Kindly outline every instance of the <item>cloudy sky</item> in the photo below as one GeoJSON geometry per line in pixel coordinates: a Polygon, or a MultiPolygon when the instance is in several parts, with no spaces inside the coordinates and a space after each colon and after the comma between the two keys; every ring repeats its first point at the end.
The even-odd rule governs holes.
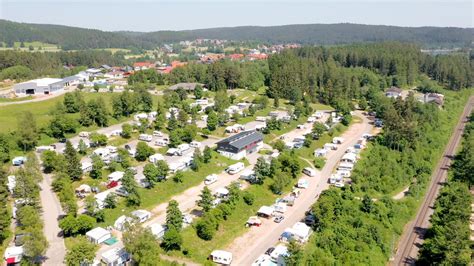
{"type": "Polygon", "coordinates": [[[473,1],[459,0],[395,0],[283,0],[245,0],[241,1],[233,0],[86,0],[0,0],[0,18],[21,22],[57,24],[113,31],[119,30],[145,31],[190,29],[250,25],[275,25],[321,23],[354,23],[384,25],[411,26],[440,26],[473,27],[473,1]]]}

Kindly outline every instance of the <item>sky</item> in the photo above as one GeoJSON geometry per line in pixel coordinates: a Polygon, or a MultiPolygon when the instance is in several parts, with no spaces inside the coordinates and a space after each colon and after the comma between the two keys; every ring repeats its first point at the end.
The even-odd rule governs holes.
{"type": "Polygon", "coordinates": [[[434,26],[473,27],[474,0],[359,0],[244,0],[120,0],[0,0],[0,18],[20,22],[51,24],[56,24],[112,31],[124,30],[133,31],[181,30],[192,29],[252,25],[262,26],[296,24],[328,23],[353,23],[379,25],[412,26],[434,26]]]}

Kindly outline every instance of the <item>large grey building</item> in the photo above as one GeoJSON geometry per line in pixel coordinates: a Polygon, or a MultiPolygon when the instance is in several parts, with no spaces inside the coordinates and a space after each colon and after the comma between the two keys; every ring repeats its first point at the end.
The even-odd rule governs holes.
{"type": "Polygon", "coordinates": [[[244,131],[220,141],[217,144],[217,151],[224,156],[232,159],[239,160],[243,158],[248,154],[252,153],[257,152],[262,148],[263,144],[263,135],[255,130],[248,131],[244,131]]]}
{"type": "Polygon", "coordinates": [[[45,94],[52,94],[63,90],[65,82],[61,79],[53,78],[44,78],[32,80],[14,85],[13,88],[16,94],[24,95],[45,94]]]}

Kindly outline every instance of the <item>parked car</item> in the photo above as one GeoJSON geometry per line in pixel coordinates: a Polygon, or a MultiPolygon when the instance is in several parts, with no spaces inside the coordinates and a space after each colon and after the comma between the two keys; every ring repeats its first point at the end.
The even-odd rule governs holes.
{"type": "Polygon", "coordinates": [[[282,215],[278,215],[274,217],[274,221],[275,223],[279,223],[283,221],[284,220],[284,216],[282,215]]]}
{"type": "Polygon", "coordinates": [[[114,192],[118,195],[124,197],[128,197],[129,193],[122,187],[119,188],[114,192]]]}
{"type": "Polygon", "coordinates": [[[110,181],[107,185],[106,187],[109,189],[113,188],[117,186],[118,186],[118,181],[110,181]]]}
{"type": "Polygon", "coordinates": [[[212,175],[209,175],[205,178],[204,183],[205,185],[209,185],[213,183],[217,182],[218,178],[219,177],[215,174],[210,174],[212,175]]]}

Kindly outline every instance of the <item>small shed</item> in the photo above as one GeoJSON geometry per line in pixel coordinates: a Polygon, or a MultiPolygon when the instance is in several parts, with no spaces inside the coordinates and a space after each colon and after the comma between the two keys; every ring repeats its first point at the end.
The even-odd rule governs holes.
{"type": "Polygon", "coordinates": [[[257,212],[257,214],[258,216],[267,218],[271,217],[274,211],[273,207],[267,206],[262,206],[257,212]]]}
{"type": "Polygon", "coordinates": [[[95,244],[100,244],[109,239],[112,237],[111,233],[107,230],[101,227],[97,227],[91,230],[86,233],[86,238],[87,236],[88,240],[95,244]]]}

